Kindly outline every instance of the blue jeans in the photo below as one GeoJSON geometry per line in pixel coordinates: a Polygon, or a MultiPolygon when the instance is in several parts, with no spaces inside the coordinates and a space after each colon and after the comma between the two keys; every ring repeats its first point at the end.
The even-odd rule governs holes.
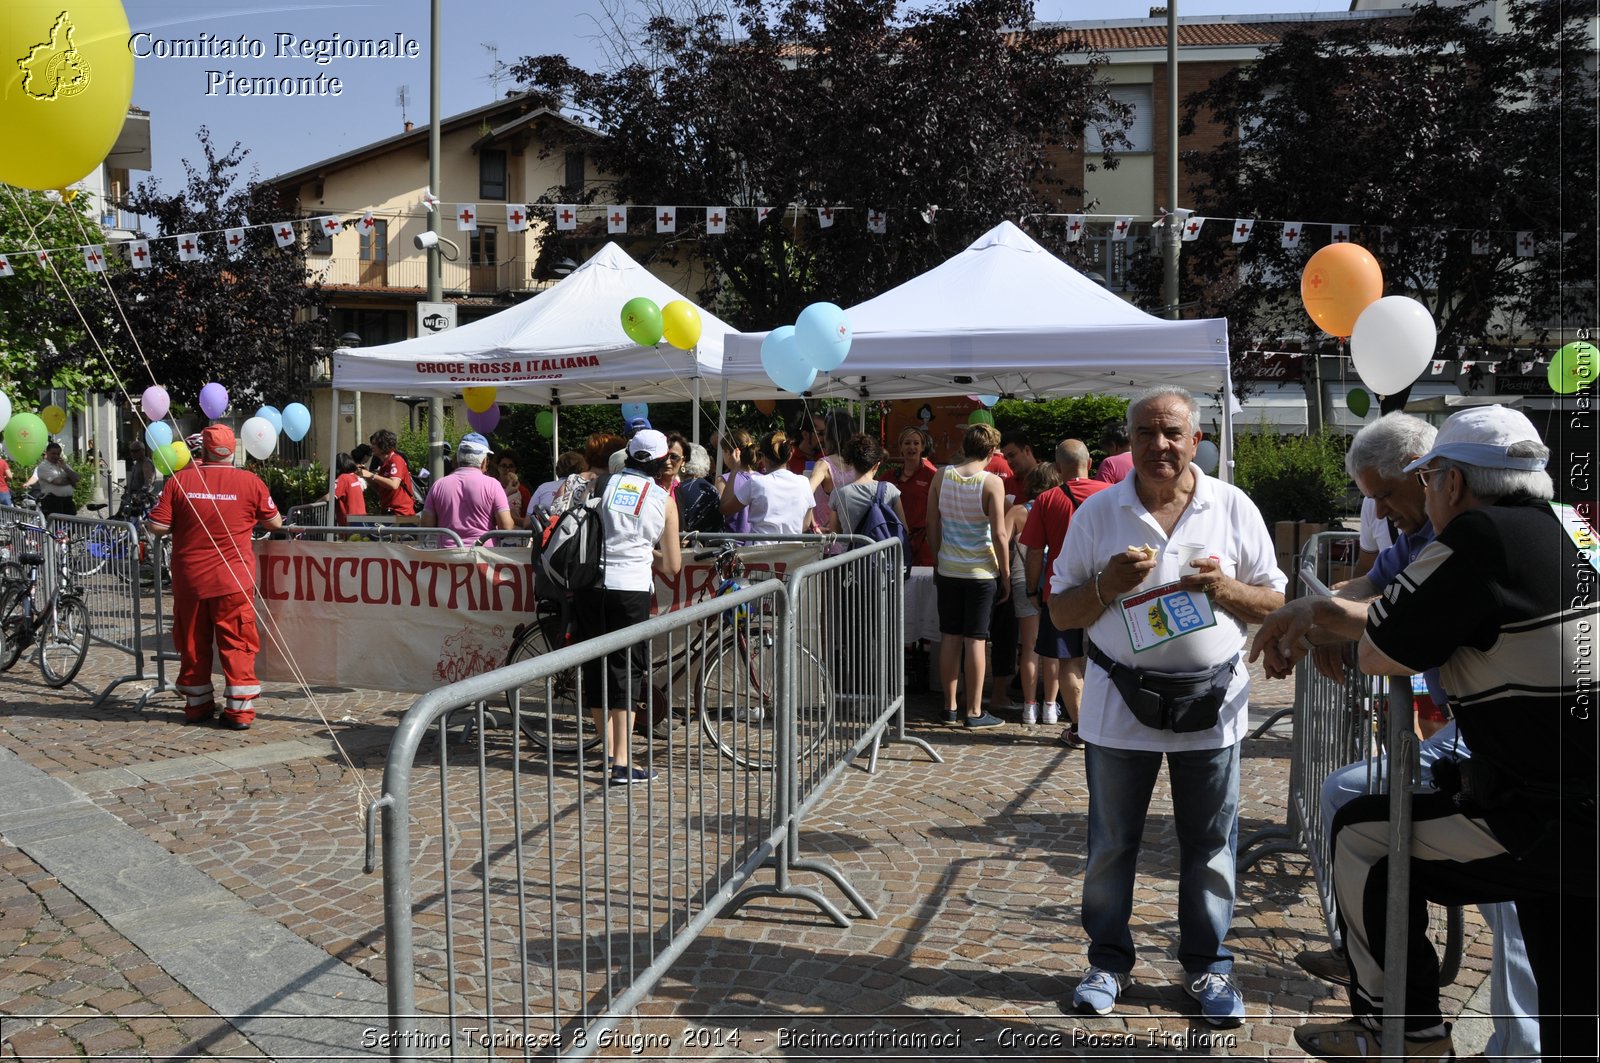
{"type": "Polygon", "coordinates": [[[1135,956],[1130,927],[1136,864],[1148,807],[1163,756],[1167,759],[1179,853],[1179,960],[1186,974],[1230,973],[1233,957],[1223,943],[1231,927],[1235,897],[1235,859],[1238,827],[1239,745],[1207,750],[1160,752],[1118,749],[1091,744],[1086,747],[1086,769],[1089,793],[1088,865],[1084,877],[1082,923],[1090,938],[1089,965],[1123,975],[1132,972],[1135,956]]]}

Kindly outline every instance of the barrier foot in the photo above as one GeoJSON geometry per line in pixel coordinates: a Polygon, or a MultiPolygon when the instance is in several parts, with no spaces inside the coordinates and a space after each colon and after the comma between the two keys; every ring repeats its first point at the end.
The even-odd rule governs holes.
{"type": "Polygon", "coordinates": [[[1246,871],[1261,859],[1269,855],[1284,853],[1304,853],[1303,849],[1287,827],[1271,827],[1254,832],[1241,843],[1236,861],[1236,872],[1246,871]]]}
{"type": "MultiPolygon", "coordinates": [[[[128,675],[116,679],[103,689],[91,705],[91,709],[99,709],[116,688],[125,683],[149,678],[141,675],[128,675]]],[[[156,684],[142,693],[134,705],[134,711],[143,711],[148,700],[155,695],[176,690],[175,686],[163,680],[158,680],[156,684]]]]}
{"type": "Polygon", "coordinates": [[[1251,741],[1257,739],[1286,717],[1292,718],[1296,709],[1292,705],[1276,711],[1266,720],[1247,736],[1251,741]]]}
{"type": "Polygon", "coordinates": [[[944,763],[943,759],[930,743],[924,739],[906,734],[888,737],[888,741],[893,744],[901,743],[915,745],[924,751],[933,763],[944,763]]]}
{"type": "Polygon", "coordinates": [[[831,880],[845,896],[863,919],[876,920],[879,916],[866,900],[838,870],[823,862],[810,860],[798,860],[789,862],[789,870],[809,871],[823,875],[831,880]]]}
{"type": "Polygon", "coordinates": [[[876,775],[878,758],[884,736],[881,731],[874,735],[868,753],[868,762],[866,770],[869,775],[876,775]]]}
{"type": "Polygon", "coordinates": [[[810,902],[839,928],[844,929],[851,927],[853,922],[830,901],[818,892],[809,888],[793,886],[781,887],[777,885],[754,885],[742,889],[727,901],[718,912],[719,918],[728,916],[748,902],[761,897],[781,897],[798,899],[810,902]]]}

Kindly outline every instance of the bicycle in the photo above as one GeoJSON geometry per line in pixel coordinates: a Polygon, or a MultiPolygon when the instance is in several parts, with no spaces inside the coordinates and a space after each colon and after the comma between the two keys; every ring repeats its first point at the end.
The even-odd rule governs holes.
{"type": "Polygon", "coordinates": [[[47,685],[56,689],[75,679],[86,658],[90,636],[90,614],[75,583],[76,577],[67,558],[77,541],[68,533],[19,522],[16,527],[26,533],[48,535],[56,544],[56,584],[44,600],[40,601],[39,575],[46,562],[45,553],[23,552],[17,559],[27,570],[24,584],[8,586],[0,595],[0,671],[9,670],[20,658],[23,651],[36,644],[37,661],[47,685]]]}
{"type": "MultiPolygon", "coordinates": [[[[113,571],[122,579],[127,580],[137,564],[141,578],[149,580],[154,578],[154,550],[160,550],[162,571],[170,571],[171,539],[162,537],[155,547],[150,546],[143,524],[158,500],[148,487],[124,492],[119,507],[109,520],[133,524],[138,533],[137,548],[132,548],[118,527],[106,525],[92,529],[86,538],[79,540],[71,560],[77,575],[84,578],[94,575],[114,561],[113,571]]],[[[85,507],[101,516],[108,505],[96,503],[85,507]]]]}

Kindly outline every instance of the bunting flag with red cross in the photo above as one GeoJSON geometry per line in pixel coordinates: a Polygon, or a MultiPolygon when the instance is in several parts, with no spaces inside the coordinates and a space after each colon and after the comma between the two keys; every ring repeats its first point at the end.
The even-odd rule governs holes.
{"type": "Polygon", "coordinates": [[[322,238],[330,240],[342,231],[343,225],[339,218],[329,215],[316,219],[317,230],[322,238]]]}
{"type": "Polygon", "coordinates": [[[1435,359],[1431,361],[1430,371],[1430,375],[1437,376],[1442,375],[1447,364],[1446,360],[1435,359]]]}
{"type": "Polygon", "coordinates": [[[1112,237],[1114,241],[1126,241],[1134,218],[1130,216],[1117,217],[1112,232],[1112,237]]]}
{"type": "Polygon", "coordinates": [[[773,209],[771,206],[757,206],[757,217],[758,223],[765,222],[773,209]]]}
{"type": "Polygon", "coordinates": [[[1516,251],[1517,257],[1528,258],[1534,256],[1535,245],[1534,235],[1531,231],[1517,231],[1516,236],[1516,251]]]}
{"type": "Polygon", "coordinates": [[[279,222],[272,227],[275,240],[279,248],[286,248],[292,246],[295,242],[297,236],[292,222],[279,222]]]}
{"type": "Polygon", "coordinates": [[[1476,256],[1483,256],[1491,254],[1492,250],[1491,236],[1485,232],[1473,232],[1471,239],[1471,253],[1476,256]]]}
{"type": "Polygon", "coordinates": [[[359,232],[362,236],[371,237],[376,229],[376,220],[373,211],[366,211],[358,221],[357,226],[359,232]]]}
{"type": "Polygon", "coordinates": [[[1183,224],[1181,242],[1192,242],[1197,240],[1207,218],[1202,217],[1191,217],[1183,224]]]}
{"type": "Polygon", "coordinates": [[[478,216],[475,204],[464,204],[458,204],[455,214],[458,232],[476,232],[478,228],[478,216]]]}
{"type": "Polygon", "coordinates": [[[237,258],[245,252],[245,228],[231,228],[224,231],[224,241],[230,258],[237,258]]]}
{"type": "Polygon", "coordinates": [[[625,207],[618,205],[610,205],[605,208],[608,234],[625,234],[627,230],[627,215],[625,207]]]}
{"type": "Polygon", "coordinates": [[[0,255],[0,278],[7,277],[11,277],[15,275],[15,271],[7,255],[0,255]]]}
{"type": "Polygon", "coordinates": [[[1067,243],[1078,243],[1083,237],[1086,221],[1086,216],[1081,214],[1070,214],[1067,219],[1067,243]]]}
{"type": "Polygon", "coordinates": [[[437,209],[441,201],[431,190],[425,190],[422,199],[425,209],[432,211],[437,209]]]}
{"type": "Polygon", "coordinates": [[[1331,242],[1336,243],[1346,243],[1350,241],[1350,226],[1346,223],[1334,223],[1331,227],[1331,242]]]}
{"type": "Polygon", "coordinates": [[[1292,249],[1299,246],[1303,233],[1303,225],[1299,222],[1285,222],[1283,228],[1280,241],[1280,247],[1287,249],[1292,249]]]}
{"type": "Polygon", "coordinates": [[[197,234],[179,234],[174,239],[177,248],[179,261],[185,262],[206,261],[206,255],[200,245],[197,234]]]}
{"type": "Polygon", "coordinates": [[[819,228],[829,228],[834,224],[836,212],[834,208],[830,207],[822,207],[817,209],[819,228]]]}
{"type": "Polygon", "coordinates": [[[81,248],[85,267],[91,272],[106,272],[106,264],[103,245],[86,245],[81,248]]]}
{"type": "Polygon", "coordinates": [[[1231,241],[1234,245],[1248,242],[1253,231],[1255,219],[1237,218],[1234,223],[1231,232],[1231,241]]]}
{"type": "Polygon", "coordinates": [[[866,216],[868,233],[882,235],[886,233],[886,217],[884,212],[873,209],[869,209],[866,216]]]}
{"type": "Polygon", "coordinates": [[[575,230],[577,221],[577,209],[575,204],[556,204],[555,209],[555,226],[558,231],[568,231],[575,230]]]}
{"type": "Polygon", "coordinates": [[[50,268],[52,261],[49,250],[40,250],[35,253],[36,262],[42,267],[46,269],[50,268]]]}
{"type": "Polygon", "coordinates": [[[714,206],[706,208],[705,229],[706,235],[725,235],[727,230],[727,211],[725,206],[714,206]]]}
{"type": "Polygon", "coordinates": [[[147,240],[135,240],[126,245],[129,258],[134,269],[148,269],[151,264],[151,257],[147,240]]]}
{"type": "MultiPolygon", "coordinates": [[[[526,204],[518,203],[507,203],[506,208],[507,232],[517,232],[526,231],[529,227],[529,217],[526,204]]],[[[575,221],[576,211],[571,209],[571,205],[567,205],[575,221]]],[[[558,219],[562,208],[558,205],[557,210],[558,219]]]]}
{"type": "Polygon", "coordinates": [[[656,222],[656,231],[659,235],[676,232],[676,208],[665,206],[657,206],[655,218],[656,222]]]}

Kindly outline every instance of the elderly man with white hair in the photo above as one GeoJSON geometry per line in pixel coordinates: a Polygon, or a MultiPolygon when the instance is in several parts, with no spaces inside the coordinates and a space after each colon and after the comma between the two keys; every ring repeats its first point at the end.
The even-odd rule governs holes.
{"type": "MultiPolygon", "coordinates": [[[[1592,535],[1563,507],[1553,507],[1546,448],[1525,415],[1493,405],[1457,413],[1442,426],[1430,450],[1403,470],[1417,475],[1436,537],[1370,606],[1359,650],[1359,664],[1368,675],[1406,675],[1437,667],[1471,756],[1446,773],[1443,760],[1433,765],[1438,792],[1418,793],[1413,802],[1405,1018],[1407,1058],[1451,1058],[1454,1046],[1439,1009],[1437,957],[1427,936],[1426,903],[1515,902],[1538,989],[1541,1049],[1545,1059],[1596,1057],[1596,721],[1590,702],[1593,682],[1572,683],[1572,668],[1600,625],[1592,535]]],[[[1389,827],[1386,795],[1353,799],[1334,819],[1333,880],[1353,976],[1351,1021],[1300,1026],[1295,1039],[1307,1053],[1326,1060],[1380,1057],[1389,827]]],[[[1280,669],[1306,650],[1291,629],[1267,635],[1269,667],[1280,669]]]]}
{"type": "Polygon", "coordinates": [[[456,453],[457,467],[429,490],[419,522],[422,526],[448,529],[456,532],[465,544],[470,545],[493,530],[511,531],[515,527],[506,490],[496,477],[486,472],[483,467],[491,448],[483,435],[473,432],[464,436],[458,445],[456,453]]]}

